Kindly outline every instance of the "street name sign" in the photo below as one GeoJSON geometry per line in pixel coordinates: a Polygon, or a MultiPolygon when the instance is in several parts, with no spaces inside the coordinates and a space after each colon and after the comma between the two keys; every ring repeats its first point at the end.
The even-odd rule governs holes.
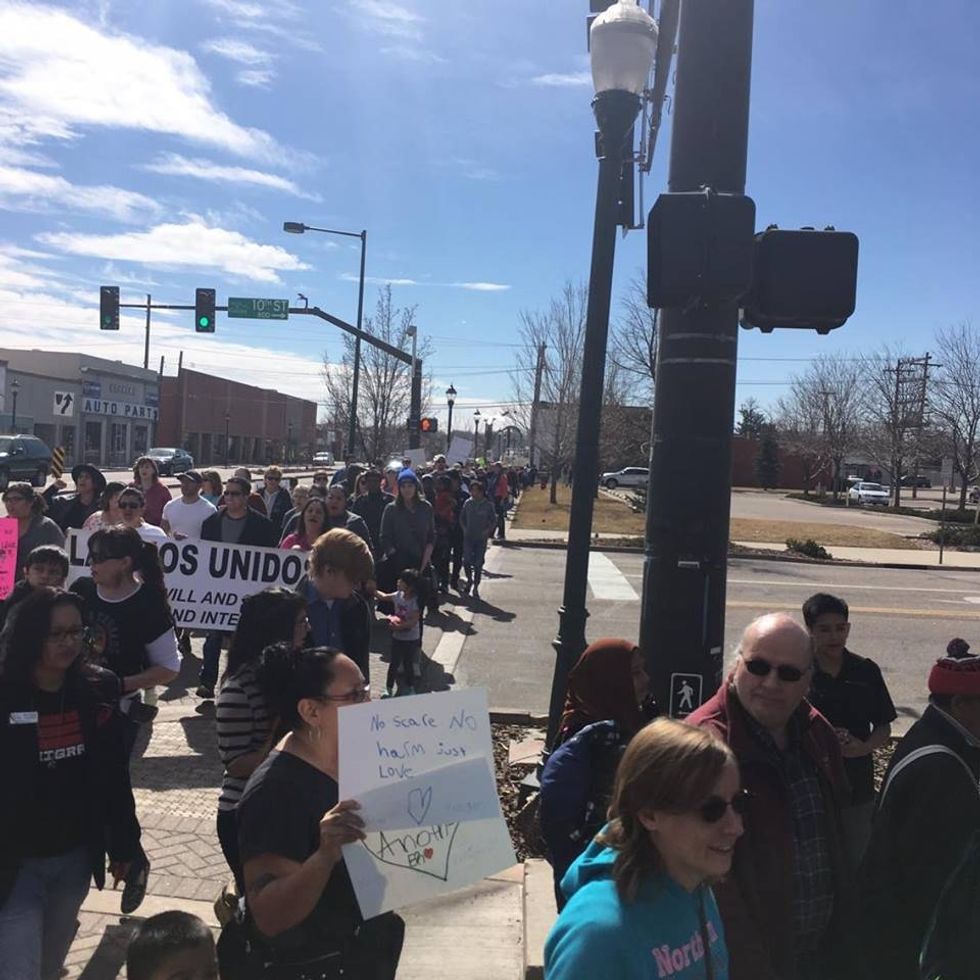
{"type": "Polygon", "coordinates": [[[285,299],[243,298],[229,297],[227,305],[227,315],[231,318],[269,319],[284,320],[288,319],[289,301],[285,299]]]}

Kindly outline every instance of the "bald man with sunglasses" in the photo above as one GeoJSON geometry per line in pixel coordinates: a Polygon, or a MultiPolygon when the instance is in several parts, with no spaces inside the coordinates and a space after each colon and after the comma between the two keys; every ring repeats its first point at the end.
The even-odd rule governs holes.
{"type": "Polygon", "coordinates": [[[735,665],[720,690],[685,720],[712,730],[728,743],[739,762],[743,787],[750,792],[743,837],[737,842],[731,873],[715,890],[723,916],[730,959],[730,980],[840,980],[863,977],[854,943],[854,916],[849,904],[854,889],[839,812],[850,796],[837,737],[831,725],[806,700],[814,668],[812,641],[806,630],[786,614],[769,614],[749,624],[737,648],[735,665]]]}

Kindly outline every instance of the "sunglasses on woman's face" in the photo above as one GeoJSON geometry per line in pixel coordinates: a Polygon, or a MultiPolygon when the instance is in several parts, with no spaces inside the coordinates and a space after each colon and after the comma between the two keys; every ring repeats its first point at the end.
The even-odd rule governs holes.
{"type": "Polygon", "coordinates": [[[747,790],[741,789],[732,799],[727,801],[717,796],[709,797],[697,810],[698,815],[706,823],[712,824],[722,820],[729,806],[738,817],[744,816],[747,812],[750,795],[747,790]]]}
{"type": "Polygon", "coordinates": [[[755,657],[750,659],[742,658],[744,666],[748,672],[757,677],[767,677],[774,669],[779,680],[788,683],[793,683],[801,680],[809,668],[803,670],[788,664],[774,665],[764,659],[755,657]]]}
{"type": "Polygon", "coordinates": [[[121,501],[117,504],[119,508],[125,510],[135,510],[139,509],[141,505],[136,501],[121,501]]]}

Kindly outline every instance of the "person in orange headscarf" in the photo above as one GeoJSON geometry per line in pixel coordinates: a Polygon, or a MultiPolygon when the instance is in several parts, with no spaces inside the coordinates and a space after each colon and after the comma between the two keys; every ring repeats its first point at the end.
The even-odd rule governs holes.
{"type": "Polygon", "coordinates": [[[617,764],[630,739],[656,714],[642,657],[636,644],[626,639],[603,638],[588,646],[569,675],[566,700],[556,742],[541,774],[540,825],[554,873],[556,901],[560,910],[565,900],[558,886],[563,873],[604,825],[617,764]]]}

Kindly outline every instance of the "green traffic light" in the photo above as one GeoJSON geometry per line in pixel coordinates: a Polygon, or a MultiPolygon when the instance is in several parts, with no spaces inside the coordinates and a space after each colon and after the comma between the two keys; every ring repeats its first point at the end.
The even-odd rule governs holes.
{"type": "Polygon", "coordinates": [[[209,318],[205,316],[199,317],[199,326],[203,327],[207,327],[210,322],[209,318]]]}

